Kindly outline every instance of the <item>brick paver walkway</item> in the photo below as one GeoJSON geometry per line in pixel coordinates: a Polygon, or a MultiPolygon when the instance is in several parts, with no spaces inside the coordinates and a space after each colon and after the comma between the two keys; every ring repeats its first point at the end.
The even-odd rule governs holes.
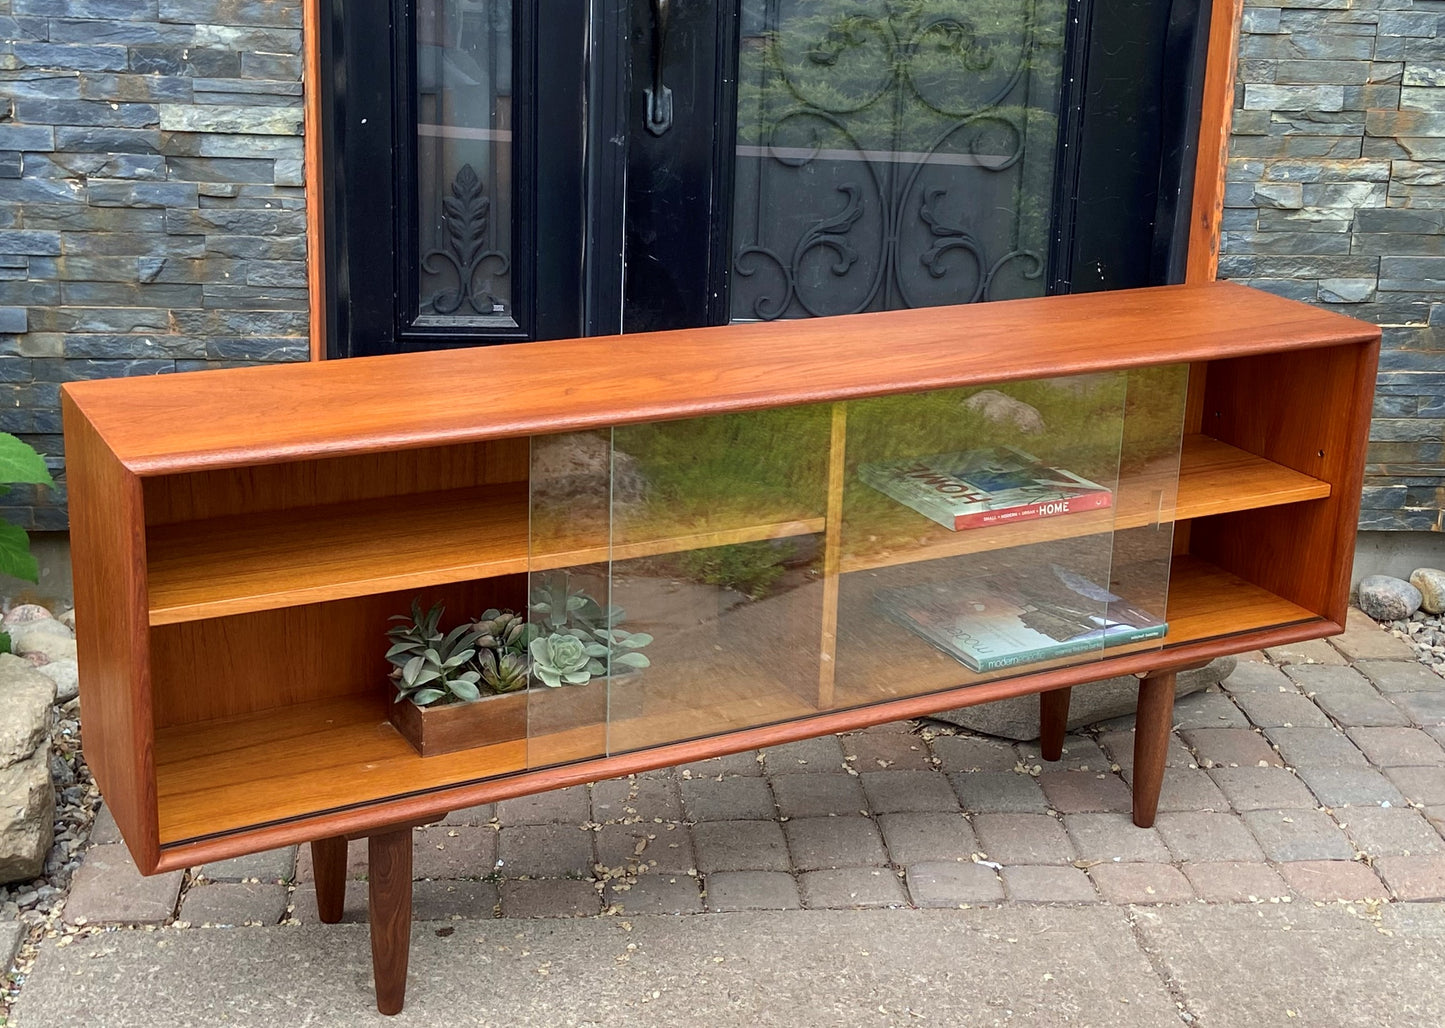
{"type": "MultiPolygon", "coordinates": [[[[1445,681],[1419,663],[1406,646],[1355,611],[1342,638],[1246,656],[1224,686],[1180,701],[1156,828],[1138,830],[1128,819],[1132,718],[1105,723],[1068,739],[1061,763],[1043,763],[1036,749],[905,722],[467,810],[416,832],[415,912],[418,919],[514,918],[777,909],[1056,903],[1140,904],[1445,900],[1445,681]]],[[[141,880],[104,816],[64,912],[69,924],[271,924],[316,922],[309,853],[292,848],[141,880]]],[[[365,889],[349,888],[346,918],[365,920],[365,889]]],[[[352,876],[365,875],[361,844],[353,851],[352,876]]]]}

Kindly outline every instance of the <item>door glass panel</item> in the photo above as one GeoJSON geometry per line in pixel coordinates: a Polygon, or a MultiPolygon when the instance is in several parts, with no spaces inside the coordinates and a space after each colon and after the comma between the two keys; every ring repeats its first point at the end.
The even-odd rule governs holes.
{"type": "Polygon", "coordinates": [[[417,192],[416,287],[418,324],[434,323],[508,327],[513,324],[510,267],[512,248],[512,0],[418,0],[416,7],[416,184],[417,192]]]}
{"type": "Polygon", "coordinates": [[[742,8],[731,315],[733,321],[815,316],[1038,295],[1044,293],[1057,132],[1066,4],[1057,0],[744,0],[742,8]]]}

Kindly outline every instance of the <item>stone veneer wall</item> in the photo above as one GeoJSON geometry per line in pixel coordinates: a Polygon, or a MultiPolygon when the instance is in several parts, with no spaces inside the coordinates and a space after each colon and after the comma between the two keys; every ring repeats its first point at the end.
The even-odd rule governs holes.
{"type": "MultiPolygon", "coordinates": [[[[65,380],[160,373],[238,362],[300,360],[308,355],[305,210],[302,155],[301,16],[298,0],[0,0],[0,427],[32,442],[59,468],[61,451],[58,388],[65,380]]],[[[59,495],[44,497],[19,488],[0,501],[0,515],[32,529],[65,528],[63,480],[59,495]]]]}
{"type": "Polygon", "coordinates": [[[1445,2],[1436,0],[1246,0],[1239,53],[1238,81],[1221,250],[1220,275],[1318,304],[1383,325],[1384,342],[1360,528],[1440,531],[1445,525],[1445,2]]]}

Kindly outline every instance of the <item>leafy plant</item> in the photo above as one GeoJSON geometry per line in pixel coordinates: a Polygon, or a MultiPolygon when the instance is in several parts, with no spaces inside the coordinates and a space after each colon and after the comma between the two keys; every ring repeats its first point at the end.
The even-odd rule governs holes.
{"type": "Polygon", "coordinates": [[[443,635],[439,627],[444,608],[439,603],[423,615],[419,601],[413,601],[411,615],[394,615],[390,620],[403,622],[386,632],[393,642],[385,657],[397,668],[392,677],[398,690],[396,702],[409,699],[420,708],[444,701],[472,701],[482,698],[478,684],[482,673],[467,666],[477,654],[476,643],[481,634],[472,625],[464,624],[443,635]]]}
{"type": "Polygon", "coordinates": [[[603,606],[583,590],[570,590],[564,575],[549,575],[533,590],[531,608],[546,630],[555,635],[571,635],[580,640],[596,666],[590,673],[597,676],[605,673],[622,674],[651,666],[648,656],[636,652],[654,641],[648,633],[635,633],[620,627],[626,616],[624,609],[615,605],[603,606]]]}
{"type": "MultiPolygon", "coordinates": [[[[55,483],[43,459],[32,447],[9,433],[0,433],[0,492],[6,491],[5,486],[12,484],[32,484],[53,487],[55,483]]],[[[38,581],[38,565],[30,549],[29,539],[25,529],[0,519],[0,573],[34,582],[38,581]]]]}
{"type": "MultiPolygon", "coordinates": [[[[604,668],[589,652],[590,646],[577,634],[559,632],[534,639],[529,647],[534,674],[548,687],[557,688],[564,684],[575,685],[586,684],[594,674],[601,674],[604,668]]],[[[599,647],[605,655],[606,649],[599,647]]]]}

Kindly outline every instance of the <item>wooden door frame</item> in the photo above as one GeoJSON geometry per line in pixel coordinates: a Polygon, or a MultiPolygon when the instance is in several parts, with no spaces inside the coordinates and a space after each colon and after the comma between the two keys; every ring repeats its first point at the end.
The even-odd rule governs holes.
{"type": "MultiPolygon", "coordinates": [[[[1197,282],[1214,280],[1217,270],[1228,148],[1234,104],[1235,67],[1243,0],[1211,0],[1209,35],[1191,210],[1185,281],[1197,282]]],[[[313,361],[326,359],[328,314],[324,239],[323,100],[321,46],[322,0],[303,0],[302,23],[304,117],[304,143],[310,331],[310,356],[313,361]]]]}

